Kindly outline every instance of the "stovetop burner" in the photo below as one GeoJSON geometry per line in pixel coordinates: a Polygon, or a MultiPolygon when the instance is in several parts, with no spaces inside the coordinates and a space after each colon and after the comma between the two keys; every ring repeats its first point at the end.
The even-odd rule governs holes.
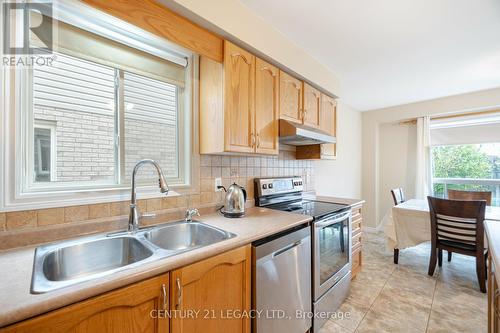
{"type": "Polygon", "coordinates": [[[267,206],[268,208],[312,216],[317,219],[329,214],[341,212],[349,209],[348,205],[325,202],[319,201],[307,200],[297,201],[298,202],[283,203],[272,205],[267,206]]]}

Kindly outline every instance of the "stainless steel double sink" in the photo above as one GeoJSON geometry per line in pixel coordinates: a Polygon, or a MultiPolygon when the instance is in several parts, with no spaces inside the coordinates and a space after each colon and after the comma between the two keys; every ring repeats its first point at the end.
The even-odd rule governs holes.
{"type": "Polygon", "coordinates": [[[41,246],[36,248],[31,286],[31,293],[43,293],[108,275],[161,259],[222,241],[236,236],[235,234],[195,221],[190,222],[178,221],[140,230],[133,233],[126,232],[91,236],[41,246]]]}

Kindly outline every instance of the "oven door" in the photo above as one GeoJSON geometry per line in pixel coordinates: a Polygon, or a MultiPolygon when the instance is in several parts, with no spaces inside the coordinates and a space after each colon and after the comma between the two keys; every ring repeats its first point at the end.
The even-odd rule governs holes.
{"type": "Polygon", "coordinates": [[[313,223],[313,233],[314,231],[313,244],[314,248],[313,257],[314,301],[318,300],[321,296],[340,280],[351,268],[351,210],[325,218],[323,218],[313,223]]]}

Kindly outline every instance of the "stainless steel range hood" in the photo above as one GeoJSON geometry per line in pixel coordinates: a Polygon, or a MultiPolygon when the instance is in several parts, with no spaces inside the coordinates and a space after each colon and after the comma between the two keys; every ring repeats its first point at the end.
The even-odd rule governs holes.
{"type": "Polygon", "coordinates": [[[324,132],[317,129],[313,128],[300,124],[293,123],[286,120],[280,119],[279,122],[279,140],[282,144],[295,146],[312,145],[330,143],[336,143],[336,138],[324,132]]]}

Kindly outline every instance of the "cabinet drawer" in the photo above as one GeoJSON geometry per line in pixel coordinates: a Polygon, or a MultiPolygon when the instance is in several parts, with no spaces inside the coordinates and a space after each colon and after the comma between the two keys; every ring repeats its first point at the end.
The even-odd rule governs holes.
{"type": "Polygon", "coordinates": [[[362,233],[361,229],[355,229],[357,230],[353,230],[352,235],[352,243],[353,249],[357,243],[361,243],[362,233]]]}
{"type": "Polygon", "coordinates": [[[353,223],[355,221],[359,221],[363,219],[364,218],[360,215],[362,214],[358,212],[354,212],[353,210],[352,215],[352,219],[353,223]]]}
{"type": "Polygon", "coordinates": [[[356,242],[353,238],[352,244],[352,248],[351,252],[354,253],[361,250],[362,246],[361,240],[359,239],[356,240],[356,242]]]}
{"type": "Polygon", "coordinates": [[[361,220],[357,220],[359,221],[353,221],[351,224],[352,234],[353,238],[355,234],[356,235],[357,232],[361,231],[361,220]]]}
{"type": "Polygon", "coordinates": [[[353,278],[361,268],[362,262],[362,256],[361,247],[354,251],[353,250],[352,259],[352,265],[351,270],[353,274],[353,278]]]}

